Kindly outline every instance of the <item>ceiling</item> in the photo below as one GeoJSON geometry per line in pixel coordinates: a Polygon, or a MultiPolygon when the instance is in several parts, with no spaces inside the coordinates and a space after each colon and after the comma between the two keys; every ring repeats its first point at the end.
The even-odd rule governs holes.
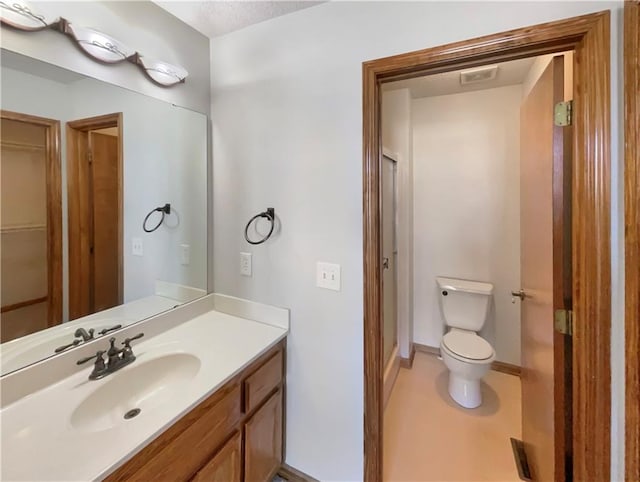
{"type": "Polygon", "coordinates": [[[206,36],[210,38],[219,36],[264,21],[323,3],[323,1],[245,1],[241,0],[233,1],[180,1],[152,0],[156,4],[206,36]]]}
{"type": "Polygon", "coordinates": [[[460,70],[383,84],[383,91],[387,91],[408,88],[412,98],[418,98],[453,94],[487,89],[523,83],[536,58],[532,57],[496,64],[499,68],[495,79],[471,84],[461,85],[460,80],[460,70]]]}

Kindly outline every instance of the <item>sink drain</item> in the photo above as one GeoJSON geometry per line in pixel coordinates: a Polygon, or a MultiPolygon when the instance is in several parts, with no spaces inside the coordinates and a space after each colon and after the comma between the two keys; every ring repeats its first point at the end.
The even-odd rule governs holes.
{"type": "Polygon", "coordinates": [[[136,408],[128,411],[124,414],[124,419],[127,420],[131,419],[135,417],[140,414],[141,410],[140,408],[136,408]]]}

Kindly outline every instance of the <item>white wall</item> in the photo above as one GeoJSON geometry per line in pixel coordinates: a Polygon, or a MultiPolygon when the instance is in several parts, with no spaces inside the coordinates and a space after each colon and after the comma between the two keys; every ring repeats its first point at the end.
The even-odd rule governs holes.
{"type": "Polygon", "coordinates": [[[411,97],[408,89],[400,89],[383,93],[381,114],[382,118],[382,140],[384,148],[393,153],[397,162],[397,247],[398,251],[397,260],[397,293],[398,345],[399,357],[410,358],[413,327],[413,229],[412,221],[413,203],[413,176],[411,112],[411,97]]]}
{"type": "Polygon", "coordinates": [[[207,208],[207,120],[203,114],[187,110],[156,99],[92,79],[84,79],[65,84],[1,66],[1,109],[56,119],[61,122],[61,154],[63,226],[63,319],[68,321],[68,239],[65,138],[65,125],[67,121],[116,112],[123,112],[124,281],[124,302],[154,294],[156,279],[207,290],[207,224],[202,220],[207,208]],[[180,218],[179,225],[172,229],[178,218],[174,215],[167,217],[166,221],[155,233],[143,233],[142,226],[143,217],[153,208],[170,202],[180,218]],[[189,244],[191,249],[191,261],[188,266],[180,265],[179,244],[189,244]],[[132,237],[143,237],[144,257],[131,255],[132,237]]]}
{"type": "Polygon", "coordinates": [[[2,48],[63,67],[70,70],[185,107],[209,114],[210,99],[209,76],[209,39],[150,1],[101,1],[83,2],[35,1],[29,2],[35,11],[52,18],[62,17],[77,25],[94,28],[112,36],[131,48],[140,52],[151,58],[156,58],[185,67],[190,74],[186,82],[169,88],[159,86],[151,82],[138,67],[128,62],[111,65],[100,63],[85,55],[69,38],[53,30],[46,30],[34,33],[20,31],[2,26],[0,30],[2,37],[2,48]]]}
{"type": "MultiPolygon", "coordinates": [[[[614,90],[620,82],[619,18],[622,2],[495,2],[329,2],[243,29],[211,40],[213,150],[214,154],[214,283],[218,292],[291,308],[291,333],[288,344],[286,462],[322,480],[345,481],[362,479],[363,461],[362,122],[362,61],[611,8],[615,10],[613,20],[612,70],[614,90]],[[266,245],[249,248],[241,234],[248,217],[270,205],[275,207],[282,222],[282,231],[266,245]],[[342,264],[342,291],[332,292],[315,288],[315,264],[318,259],[342,264]],[[241,277],[238,272],[240,250],[253,251],[254,277],[241,277]]],[[[613,401],[616,418],[623,393],[619,378],[622,367],[621,341],[623,322],[620,295],[616,295],[613,320],[614,372],[613,401]]],[[[613,421],[612,475],[621,478],[623,427],[618,418],[613,421]]],[[[613,292],[621,291],[618,274],[621,261],[618,236],[621,218],[618,204],[613,204],[614,266],[613,292]]],[[[612,139],[619,139],[621,114],[617,97],[613,102],[612,139]]],[[[617,193],[620,143],[612,151],[614,186],[617,193]]]]}
{"type": "Polygon", "coordinates": [[[494,286],[493,304],[481,334],[496,350],[497,360],[520,365],[520,303],[512,304],[510,291],[520,289],[520,184],[519,153],[521,85],[505,87],[450,95],[414,99],[412,105],[414,173],[414,342],[438,348],[445,329],[440,303],[440,294],[434,278],[442,276],[491,282],[494,286]]]}

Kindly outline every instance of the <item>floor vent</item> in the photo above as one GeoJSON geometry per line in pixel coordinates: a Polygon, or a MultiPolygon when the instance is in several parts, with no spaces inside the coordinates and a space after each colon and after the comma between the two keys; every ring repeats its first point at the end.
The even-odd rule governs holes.
{"type": "Polygon", "coordinates": [[[521,480],[526,481],[533,481],[530,470],[525,450],[524,443],[520,440],[514,438],[510,438],[511,443],[515,461],[519,476],[521,480]]]}

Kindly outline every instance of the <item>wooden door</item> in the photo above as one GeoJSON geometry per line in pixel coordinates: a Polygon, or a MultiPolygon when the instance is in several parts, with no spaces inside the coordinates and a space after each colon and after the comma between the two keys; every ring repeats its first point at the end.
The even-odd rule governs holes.
{"type": "Polygon", "coordinates": [[[383,326],[384,370],[389,362],[394,347],[397,343],[397,295],[396,258],[397,254],[396,245],[396,201],[397,197],[396,188],[396,162],[387,156],[383,156],[382,165],[382,228],[383,310],[383,326]]]}
{"type": "Polygon", "coordinates": [[[270,482],[279,469],[282,462],[282,389],[279,389],[252,417],[245,426],[245,482],[270,482]]]}
{"type": "Polygon", "coordinates": [[[97,312],[115,306],[119,304],[119,264],[118,260],[119,238],[118,204],[119,192],[118,135],[104,134],[94,131],[89,133],[89,143],[91,156],[90,187],[90,211],[92,230],[91,273],[92,295],[91,312],[97,312]]]}
{"type": "Polygon", "coordinates": [[[68,234],[69,252],[75,254],[69,257],[69,314],[71,320],[118,305],[123,302],[123,244],[122,153],[122,114],[109,114],[103,116],[67,122],[67,140],[68,234]]]}
{"type": "Polygon", "coordinates": [[[191,482],[242,482],[241,433],[236,433],[211,460],[196,475],[191,482]]]}
{"type": "Polygon", "coordinates": [[[536,481],[564,480],[571,475],[571,341],[554,329],[554,310],[571,306],[570,167],[570,142],[565,142],[565,136],[571,136],[566,128],[554,126],[554,105],[564,100],[564,69],[562,56],[554,57],[522,104],[521,112],[521,282],[525,295],[521,305],[522,341],[522,435],[530,468],[536,481]]]}
{"type": "Polygon", "coordinates": [[[62,322],[62,224],[59,138],[60,132],[59,121],[4,110],[0,112],[2,123],[0,127],[1,138],[0,169],[2,173],[0,192],[1,278],[12,282],[2,284],[2,311],[1,341],[4,342],[62,322]]]}

